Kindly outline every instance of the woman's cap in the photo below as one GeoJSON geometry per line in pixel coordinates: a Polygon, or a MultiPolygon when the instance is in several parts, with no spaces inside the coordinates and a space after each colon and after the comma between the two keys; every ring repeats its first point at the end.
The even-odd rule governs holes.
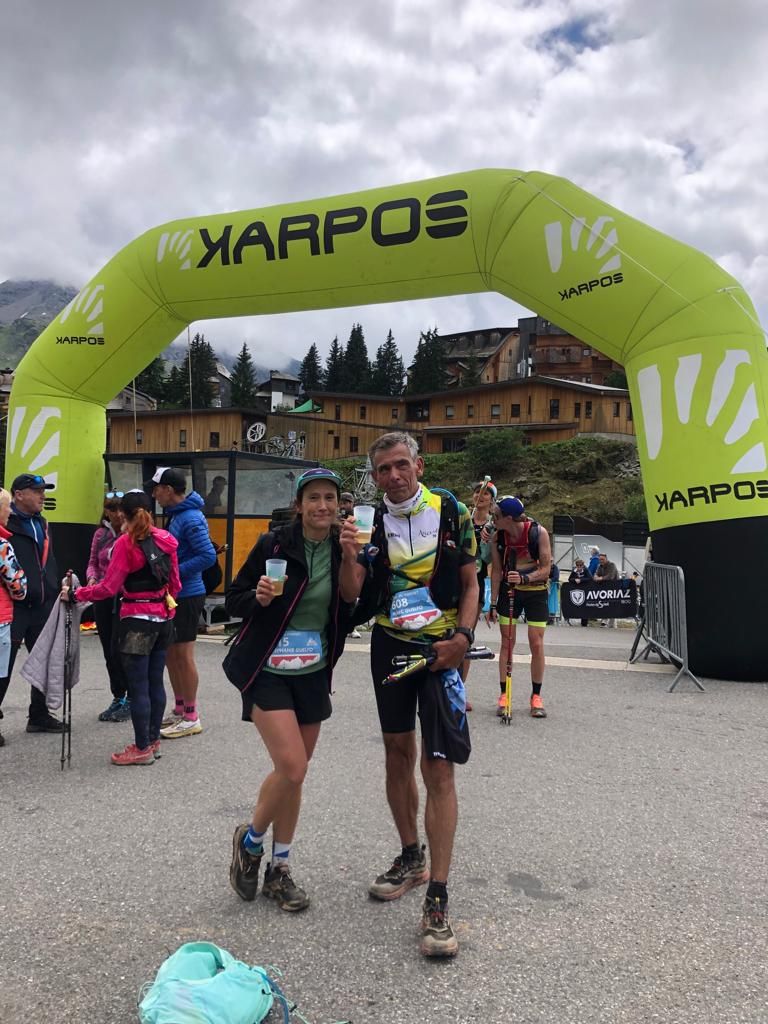
{"type": "Polygon", "coordinates": [[[342,481],[339,475],[333,471],[322,467],[317,467],[306,471],[299,476],[296,482],[296,496],[298,497],[301,491],[305,485],[315,480],[326,480],[331,481],[335,486],[337,491],[340,495],[342,481]]]}

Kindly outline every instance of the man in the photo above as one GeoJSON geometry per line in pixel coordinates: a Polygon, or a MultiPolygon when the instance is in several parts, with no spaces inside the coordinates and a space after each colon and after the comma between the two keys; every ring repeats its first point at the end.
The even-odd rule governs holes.
{"type": "MultiPolygon", "coordinates": [[[[11,628],[11,650],[7,677],[0,681],[0,704],[5,695],[19,648],[23,642],[28,652],[32,650],[59,595],[60,582],[47,522],[41,514],[43,508],[45,491],[54,488],[41,475],[24,473],[15,478],[11,486],[12,502],[7,528],[12,534],[12,544],[18,560],[27,577],[28,584],[26,598],[14,604],[14,615],[11,628]]],[[[26,731],[32,733],[61,732],[64,728],[63,723],[48,713],[44,693],[32,686],[26,731]]]]}
{"type": "Polygon", "coordinates": [[[223,499],[223,493],[227,486],[227,478],[221,475],[216,475],[211,482],[211,488],[204,502],[204,512],[207,515],[220,514],[226,514],[226,504],[223,499]]]}
{"type": "Polygon", "coordinates": [[[431,493],[420,481],[425,466],[415,441],[408,433],[392,432],[379,437],[370,448],[373,478],[385,496],[374,523],[373,543],[361,555],[353,520],[345,520],[341,529],[343,556],[340,579],[342,598],[351,602],[372,592],[378,613],[371,637],[371,669],[385,751],[387,797],[402,848],[391,867],[369,886],[370,896],[385,901],[396,899],[414,886],[429,881],[422,917],[421,952],[427,956],[454,956],[459,947],[448,918],[447,884],[457,818],[454,764],[433,756],[425,729],[432,700],[426,668],[391,685],[383,685],[396,655],[422,653],[431,644],[437,656],[428,671],[457,670],[472,643],[478,600],[474,536],[467,508],[450,497],[431,493]],[[429,872],[417,829],[418,793],[415,772],[417,753],[415,726],[417,706],[422,720],[421,772],[427,792],[425,822],[430,858],[429,872]]]}
{"type": "Polygon", "coordinates": [[[194,643],[197,637],[198,625],[205,601],[205,587],[201,574],[216,561],[216,551],[210,539],[206,520],[202,512],[204,500],[195,490],[186,495],[186,477],[178,469],[160,466],[145,487],[151,488],[152,496],[163,508],[168,520],[168,530],[178,543],[177,551],[182,588],[177,599],[176,613],[173,620],[174,638],[168,650],[166,664],[175,699],[174,711],[164,720],[161,736],[167,740],[199,734],[202,730],[197,704],[199,679],[194,656],[194,643]]]}
{"type": "Polygon", "coordinates": [[[527,516],[522,501],[517,497],[505,496],[498,500],[493,515],[496,531],[492,548],[491,601],[489,619],[500,623],[502,644],[499,659],[501,694],[498,701],[497,714],[511,713],[506,707],[505,679],[507,659],[511,662],[516,640],[516,628],[520,615],[525,613],[531,657],[531,682],[530,715],[535,718],[546,718],[541,692],[545,669],[544,634],[548,619],[548,602],[547,585],[551,562],[551,547],[548,533],[542,526],[527,516]],[[511,592],[515,597],[510,603],[511,592]]]}
{"type": "MultiPolygon", "coordinates": [[[[619,575],[615,563],[609,561],[606,554],[601,552],[598,557],[598,565],[593,578],[602,582],[607,582],[619,580],[619,575]]],[[[611,628],[615,628],[616,624],[616,619],[610,619],[608,620],[601,620],[601,625],[611,628]]]]}
{"type": "Polygon", "coordinates": [[[343,520],[348,518],[353,515],[355,501],[354,496],[351,492],[342,492],[340,497],[338,511],[338,517],[343,520]]]}

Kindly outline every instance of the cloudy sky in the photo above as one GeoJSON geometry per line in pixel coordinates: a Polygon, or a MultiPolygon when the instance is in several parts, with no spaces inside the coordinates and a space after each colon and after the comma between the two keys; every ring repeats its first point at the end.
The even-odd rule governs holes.
{"type": "MultiPolygon", "coordinates": [[[[740,280],[751,295],[764,325],[768,323],[768,14],[767,0],[356,0],[130,0],[30,0],[5,6],[0,37],[0,278],[49,277],[80,288],[122,246],[149,228],[175,218],[310,199],[483,167],[534,169],[562,175],[628,213],[706,252],[740,280]]],[[[246,340],[257,363],[280,367],[288,355],[301,358],[314,340],[324,356],[334,334],[346,341],[353,321],[362,322],[371,355],[390,327],[406,356],[412,355],[420,330],[436,325],[444,333],[475,327],[514,325],[525,310],[499,295],[489,295],[204,323],[205,336],[220,350],[234,351],[246,340]]]]}

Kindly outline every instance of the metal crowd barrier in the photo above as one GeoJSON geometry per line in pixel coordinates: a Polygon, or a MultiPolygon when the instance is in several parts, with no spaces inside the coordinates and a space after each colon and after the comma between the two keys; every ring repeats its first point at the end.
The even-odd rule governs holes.
{"type": "Polygon", "coordinates": [[[667,692],[672,692],[676,687],[682,675],[688,675],[701,692],[705,689],[688,666],[687,632],[684,573],[679,566],[647,562],[644,568],[642,586],[642,608],[641,619],[634,641],[629,660],[632,664],[642,658],[647,660],[649,653],[655,653],[663,660],[679,666],[679,670],[667,692]],[[645,647],[638,653],[638,645],[645,639],[645,647]]]}

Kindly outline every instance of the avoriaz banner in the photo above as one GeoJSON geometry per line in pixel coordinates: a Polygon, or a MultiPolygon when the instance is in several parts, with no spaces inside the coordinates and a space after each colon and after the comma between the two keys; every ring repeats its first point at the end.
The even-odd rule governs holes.
{"type": "MultiPolygon", "coordinates": [[[[31,469],[53,483],[51,520],[64,524],[96,523],[101,508],[106,404],[193,320],[356,305],[496,290],[557,324],[625,366],[635,416],[646,500],[657,560],[677,561],[685,569],[690,599],[701,556],[698,550],[734,520],[756,520],[753,537],[761,539],[768,498],[765,340],[749,299],[739,284],[710,258],[624,214],[566,180],[537,172],[482,170],[347,195],[226,214],[188,218],[151,229],[117,253],[39,337],[18,367],[10,405],[7,450],[7,478],[31,469]]],[[[691,665],[702,674],[755,678],[752,654],[721,657],[703,635],[706,666],[699,662],[692,644],[691,665]]]]}

